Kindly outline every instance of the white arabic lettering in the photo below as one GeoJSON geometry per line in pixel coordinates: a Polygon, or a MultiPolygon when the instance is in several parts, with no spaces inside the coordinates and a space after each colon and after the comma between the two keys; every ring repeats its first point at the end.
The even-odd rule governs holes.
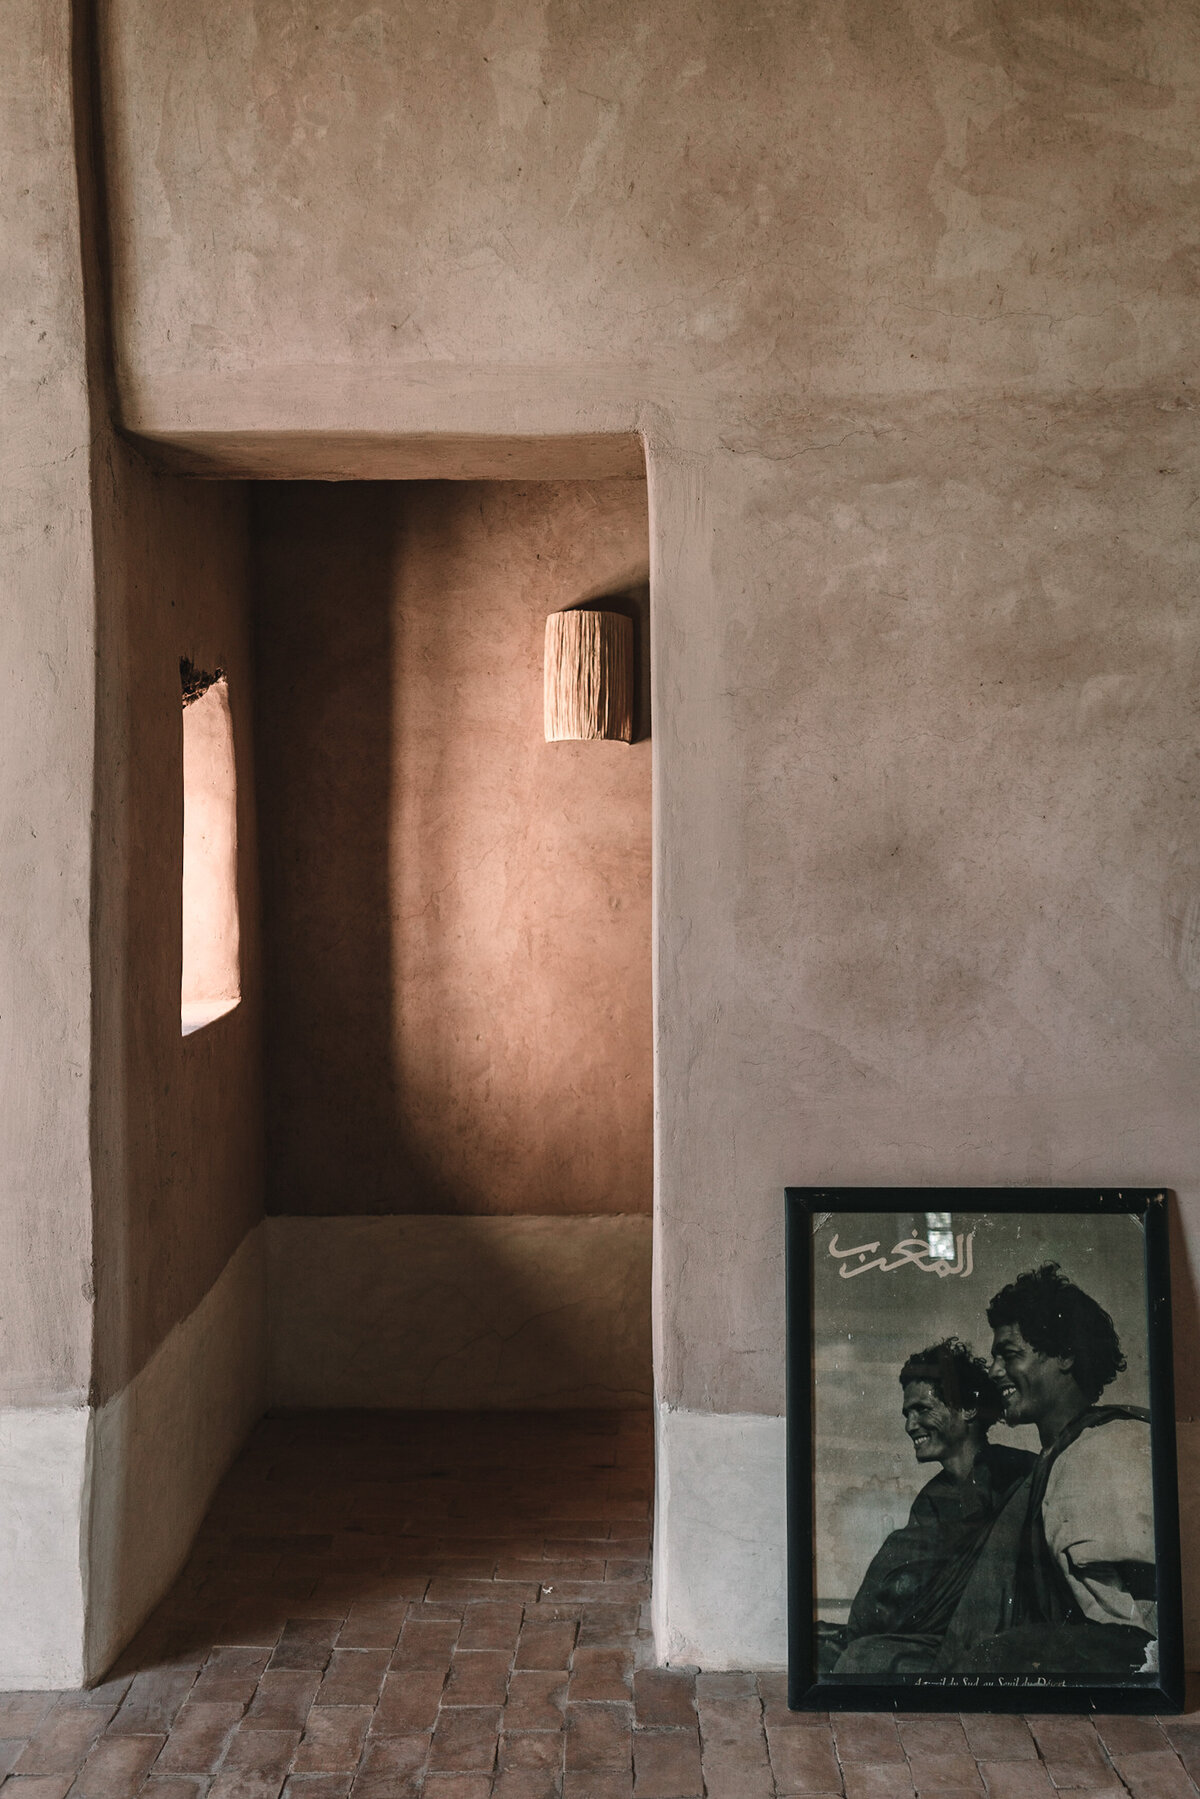
{"type": "Polygon", "coordinates": [[[829,1253],[841,1262],[838,1272],[841,1279],[851,1279],[874,1268],[888,1274],[910,1264],[922,1272],[935,1274],[940,1278],[957,1275],[968,1279],[973,1272],[973,1232],[959,1233],[955,1236],[956,1258],[953,1264],[943,1256],[934,1255],[927,1239],[913,1237],[901,1240],[882,1256],[878,1255],[880,1245],[878,1240],[843,1249],[839,1247],[837,1233],[830,1239],[829,1253]],[[850,1266],[848,1258],[858,1257],[857,1265],[850,1266]]]}

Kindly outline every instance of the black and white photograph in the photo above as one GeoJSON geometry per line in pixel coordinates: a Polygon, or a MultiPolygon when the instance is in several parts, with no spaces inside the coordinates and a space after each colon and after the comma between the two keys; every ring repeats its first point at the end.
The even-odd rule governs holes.
{"type": "Polygon", "coordinates": [[[793,1698],[814,1686],[828,1705],[892,1687],[958,1706],[954,1691],[1063,1695],[1090,1687],[1157,1700],[1176,1680],[1178,1595],[1170,1405],[1164,1402],[1161,1319],[1149,1328],[1156,1283],[1166,1304],[1161,1195],[1025,1196],[935,1189],[872,1194],[789,1191],[793,1698]]]}

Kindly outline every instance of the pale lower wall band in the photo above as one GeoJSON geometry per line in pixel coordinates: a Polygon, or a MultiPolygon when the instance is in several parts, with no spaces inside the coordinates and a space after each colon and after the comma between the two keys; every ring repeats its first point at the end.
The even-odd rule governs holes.
{"type": "Polygon", "coordinates": [[[652,1394],[650,1307],[652,1221],[648,1216],[580,1217],[275,1217],[267,1220],[271,1401],[286,1407],[365,1406],[427,1409],[602,1408],[650,1406],[652,1394]]]}
{"type": "MultiPolygon", "coordinates": [[[[252,1423],[268,1404],[444,1407],[637,1404],[644,1401],[649,1240],[648,1220],[285,1220],[271,1220],[247,1237],[207,1295],[124,1390],[99,1409],[43,1407],[0,1411],[0,1688],[60,1688],[97,1677],[175,1576],[220,1478],[252,1423]]],[[[657,1408],[657,1490],[653,1613],[658,1659],[712,1669],[782,1667],[786,1658],[784,1420],[776,1417],[701,1413],[657,1408]]],[[[1188,1661],[1200,1659],[1200,1423],[1178,1425],[1188,1661]]]]}
{"type": "MultiPolygon", "coordinates": [[[[700,1413],[658,1406],[656,1419],[657,1461],[653,1614],[658,1660],[707,1668],[783,1668],[786,1664],[786,1550],[785,1419],[777,1417],[700,1413]]],[[[1200,1422],[1177,1423],[1186,1658],[1190,1668],[1200,1663],[1200,1422]]]]}
{"type": "Polygon", "coordinates": [[[33,1408],[0,1411],[0,1689],[72,1688],[100,1675],[178,1573],[222,1474],[265,1404],[265,1268],[261,1231],[254,1231],[243,1242],[195,1310],[170,1333],[125,1389],[98,1408],[33,1408]]]}

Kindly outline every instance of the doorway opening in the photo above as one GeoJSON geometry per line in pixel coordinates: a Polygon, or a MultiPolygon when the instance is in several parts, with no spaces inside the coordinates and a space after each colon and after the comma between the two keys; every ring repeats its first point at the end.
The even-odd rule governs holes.
{"type": "Polygon", "coordinates": [[[545,741],[542,658],[547,614],[601,600],[633,618],[645,666],[648,584],[645,482],[583,482],[272,483],[255,487],[251,509],[260,880],[263,899],[266,1194],[271,1275],[271,1396],[278,1404],[423,1407],[646,1406],[651,1401],[650,1236],[652,1193],[650,734],[644,703],[634,743],[545,741]]]}
{"type": "MultiPolygon", "coordinates": [[[[306,478],[309,468],[210,466],[158,446],[159,475],[132,463],[126,474],[152,527],[122,549],[146,578],[115,585],[126,682],[140,737],[119,826],[136,850],[112,1009],[121,1021],[124,1173],[100,1216],[104,1268],[118,1268],[96,1347],[115,1391],[125,1359],[158,1357],[136,1410],[121,1408],[95,1484],[95,1566],[106,1593],[92,1653],[98,1673],[175,1577],[230,1462],[262,1415],[369,1414],[402,1452],[437,1415],[468,1461],[471,1432],[564,1418],[601,1495],[649,1514],[648,1467],[622,1466],[643,1497],[616,1492],[608,1453],[650,1454],[653,1164],[648,509],[640,441],[609,451],[586,439],[571,479],[550,479],[562,444],[525,446],[525,479],[514,443],[491,444],[448,479],[399,479],[306,478]],[[632,741],[545,741],[542,662],[548,614],[590,607],[629,618],[639,684],[632,741]],[[197,944],[162,896],[194,884],[193,836],[221,843],[228,905],[197,944]],[[222,970],[184,1002],[229,1003],[228,1015],[183,1036],[173,1020],[182,978],[224,947],[222,970]],[[192,830],[212,796],[198,776],[220,765],[230,794],[226,830],[192,830]],[[192,703],[179,741],[180,654],[217,676],[192,703]]],[[[297,1594],[281,1561],[263,1579],[292,1617],[297,1594]]],[[[295,1496],[274,1485],[269,1496],[287,1538],[295,1496]]]]}

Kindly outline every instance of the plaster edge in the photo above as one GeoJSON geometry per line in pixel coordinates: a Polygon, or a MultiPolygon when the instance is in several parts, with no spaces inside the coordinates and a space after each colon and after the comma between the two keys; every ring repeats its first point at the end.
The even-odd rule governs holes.
{"type": "Polygon", "coordinates": [[[646,1214],[604,1216],[487,1215],[276,1216],[267,1220],[270,1402],[281,1406],[425,1409],[524,1409],[649,1407],[652,1388],[650,1309],[652,1219],[646,1214]]]}
{"type": "Polygon", "coordinates": [[[249,1231],[195,1309],[171,1330],[136,1376],[93,1414],[89,1434],[89,1496],[82,1547],[87,1599],[86,1631],[83,1654],[86,1679],[98,1678],[150,1612],[181,1570],[217,1485],[266,1403],[265,1247],[263,1226],[249,1231]]]}
{"type": "MultiPolygon", "coordinates": [[[[770,1415],[697,1413],[659,1404],[656,1409],[657,1487],[652,1610],[657,1661],[705,1669],[780,1669],[786,1666],[786,1419],[770,1415]]],[[[1200,1422],[1177,1422],[1186,1663],[1190,1669],[1200,1665],[1200,1422]]]]}
{"type": "MultiPolygon", "coordinates": [[[[407,471],[389,478],[535,478],[547,444],[559,479],[574,466],[578,478],[642,473],[637,447],[613,441],[643,439],[647,456],[689,446],[707,457],[732,449],[743,455],[755,447],[728,435],[757,408],[778,411],[779,386],[708,379],[666,365],[592,360],[572,364],[494,361],[350,364],[313,357],[226,370],[140,369],[118,359],[118,413],[122,430],[153,463],[187,472],[220,476],[253,472],[261,478],[307,478],[322,465],[327,479],[362,473],[360,460],[407,471]]],[[[1077,415],[1179,405],[1178,379],[1136,371],[1099,389],[1026,377],[980,388],[959,384],[849,388],[837,382],[818,382],[788,393],[801,441],[855,416],[976,416],[982,398],[993,412],[1077,415]]]]}
{"type": "Polygon", "coordinates": [[[565,432],[517,436],[511,434],[431,431],[397,434],[340,428],[307,431],[287,428],[275,431],[202,430],[131,435],[131,440],[155,467],[165,472],[205,477],[302,480],[446,480],[523,482],[646,478],[643,438],[635,430],[615,430],[591,435],[565,432]]]}

